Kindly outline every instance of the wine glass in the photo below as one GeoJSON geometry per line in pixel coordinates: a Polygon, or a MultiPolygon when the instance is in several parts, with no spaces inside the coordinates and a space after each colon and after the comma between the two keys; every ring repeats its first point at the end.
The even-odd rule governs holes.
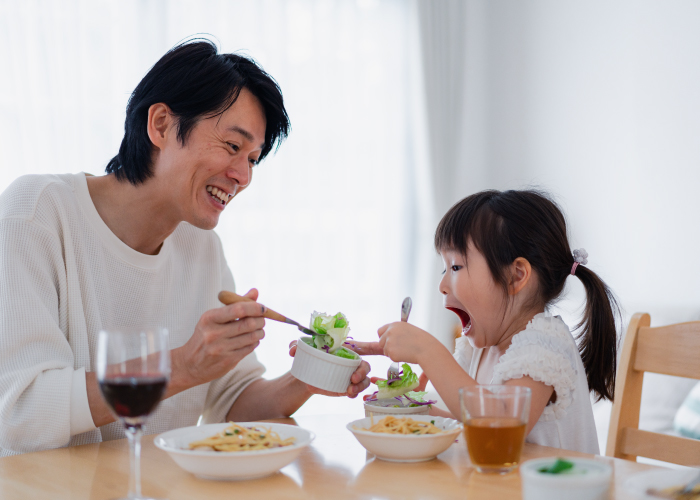
{"type": "Polygon", "coordinates": [[[170,357],[168,332],[165,328],[149,329],[100,331],[98,338],[97,361],[97,376],[101,392],[108,406],[124,425],[129,442],[131,471],[128,497],[120,500],[130,500],[145,499],[141,495],[140,460],[141,440],[144,425],[148,416],[156,407],[164,393],[170,376],[170,357]]]}

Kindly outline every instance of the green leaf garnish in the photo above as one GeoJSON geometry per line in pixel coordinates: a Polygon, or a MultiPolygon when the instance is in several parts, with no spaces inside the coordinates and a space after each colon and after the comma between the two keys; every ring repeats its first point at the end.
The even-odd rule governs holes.
{"type": "Polygon", "coordinates": [[[563,459],[558,458],[556,462],[550,467],[543,467],[537,470],[541,473],[558,474],[569,470],[575,467],[573,463],[563,459]]]}

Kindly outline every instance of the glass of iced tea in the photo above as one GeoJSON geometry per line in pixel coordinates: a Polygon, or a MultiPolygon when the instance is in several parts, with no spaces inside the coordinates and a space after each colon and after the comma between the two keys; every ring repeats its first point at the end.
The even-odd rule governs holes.
{"type": "Polygon", "coordinates": [[[492,473],[507,473],[516,467],[519,463],[524,442],[530,407],[531,392],[529,388],[524,387],[500,385],[478,385],[460,389],[460,400],[466,445],[472,463],[479,472],[492,473]]]}

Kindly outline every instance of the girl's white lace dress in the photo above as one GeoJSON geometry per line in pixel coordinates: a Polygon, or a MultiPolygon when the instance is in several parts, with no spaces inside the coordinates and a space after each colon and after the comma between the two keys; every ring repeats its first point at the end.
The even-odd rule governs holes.
{"type": "MultiPolygon", "coordinates": [[[[495,366],[491,383],[500,384],[508,380],[521,378],[526,375],[553,387],[556,394],[556,401],[547,405],[535,426],[527,437],[525,442],[595,454],[600,453],[585,370],[576,343],[569,329],[559,316],[549,316],[541,312],[533,318],[524,330],[514,336],[511,344],[495,366]]],[[[455,359],[475,379],[483,349],[473,348],[466,337],[461,337],[456,340],[455,359]]]]}

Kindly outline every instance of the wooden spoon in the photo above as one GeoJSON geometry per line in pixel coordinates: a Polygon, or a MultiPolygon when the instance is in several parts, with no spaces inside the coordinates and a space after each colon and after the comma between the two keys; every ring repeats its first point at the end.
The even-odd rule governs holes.
{"type": "MultiPolygon", "coordinates": [[[[288,318],[264,305],[264,310],[263,317],[276,321],[293,325],[297,327],[301,332],[313,336],[318,333],[310,329],[306,328],[297,322],[288,318]]],[[[241,296],[229,291],[221,291],[218,296],[219,301],[226,305],[241,302],[255,302],[251,299],[243,296],[241,296]]]]}

